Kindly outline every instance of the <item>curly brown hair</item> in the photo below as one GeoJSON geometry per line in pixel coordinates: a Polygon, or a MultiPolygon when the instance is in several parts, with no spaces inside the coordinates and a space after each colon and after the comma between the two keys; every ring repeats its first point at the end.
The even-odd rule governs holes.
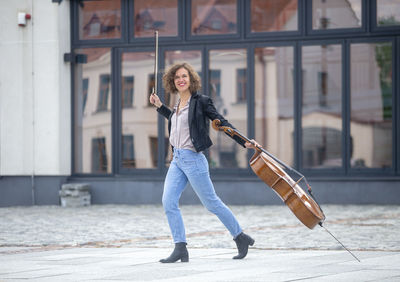
{"type": "Polygon", "coordinates": [[[162,79],[164,88],[165,89],[167,93],[175,93],[178,91],[176,87],[175,86],[174,80],[176,72],[181,68],[185,68],[188,71],[190,79],[190,84],[189,89],[191,93],[197,92],[197,91],[201,89],[201,81],[200,77],[196,71],[195,71],[191,65],[185,62],[178,62],[180,63],[176,63],[167,69],[164,74],[162,79]]]}

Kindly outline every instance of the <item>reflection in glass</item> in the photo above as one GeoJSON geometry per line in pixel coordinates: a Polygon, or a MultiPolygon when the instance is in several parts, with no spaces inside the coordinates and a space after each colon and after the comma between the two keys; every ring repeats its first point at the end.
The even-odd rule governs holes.
{"type": "MultiPolygon", "coordinates": [[[[226,49],[222,50],[211,50],[209,53],[210,78],[212,73],[214,77],[210,82],[215,84],[210,84],[210,95],[213,99],[214,104],[218,112],[224,116],[234,127],[244,134],[247,135],[247,103],[243,103],[242,95],[246,96],[245,90],[239,88],[243,82],[238,74],[247,68],[247,54],[245,49],[226,49]]],[[[242,149],[237,143],[227,136],[214,130],[210,130],[210,137],[214,145],[210,148],[209,160],[211,168],[247,168],[247,150],[242,149]]]]}
{"type": "Polygon", "coordinates": [[[74,53],[85,55],[87,63],[83,64],[76,64],[75,74],[74,119],[74,173],[111,173],[112,154],[111,115],[111,89],[110,74],[111,70],[110,59],[110,48],[90,48],[88,49],[77,49],[74,53]]]}
{"type": "Polygon", "coordinates": [[[361,16],[361,10],[362,0],[337,0],[333,1],[319,0],[312,0],[312,28],[320,30],[328,29],[349,28],[357,28],[361,27],[362,23],[361,16]]]}
{"type": "Polygon", "coordinates": [[[292,166],[294,155],[293,151],[294,111],[294,94],[293,71],[294,67],[293,58],[293,47],[265,47],[265,48],[255,48],[255,140],[272,154],[287,164],[292,166]]]}
{"type": "MultiPolygon", "coordinates": [[[[132,89],[132,93],[134,93],[130,107],[126,107],[123,103],[121,104],[122,118],[122,122],[121,126],[122,130],[121,142],[122,156],[122,167],[127,168],[155,168],[158,161],[154,162],[154,156],[158,156],[158,147],[153,145],[154,141],[151,140],[157,139],[157,115],[153,107],[149,105],[149,96],[152,88],[148,89],[151,82],[149,79],[153,75],[154,67],[154,52],[126,52],[122,54],[122,78],[129,78],[130,85],[127,89],[132,89]]],[[[123,102],[126,92],[121,92],[123,102]]],[[[122,87],[124,88],[124,79],[122,87]]]]}
{"type": "Polygon", "coordinates": [[[134,19],[135,37],[154,37],[154,31],[158,30],[160,36],[178,36],[178,0],[134,0],[134,19]]]}
{"type": "Polygon", "coordinates": [[[298,0],[283,0],[279,1],[271,0],[251,0],[251,32],[264,32],[281,31],[298,30],[298,0]]]}
{"type": "Polygon", "coordinates": [[[306,46],[302,48],[302,65],[303,73],[302,78],[303,86],[302,109],[302,156],[304,168],[317,168],[342,167],[342,121],[341,117],[342,113],[342,62],[341,45],[323,45],[321,46],[306,46]]]}
{"type": "Polygon", "coordinates": [[[352,140],[351,157],[351,166],[355,168],[383,168],[392,166],[392,57],[392,43],[374,43],[357,44],[351,44],[351,121],[350,128],[352,140]]]}
{"type": "MultiPolygon", "coordinates": [[[[202,56],[201,51],[197,50],[181,51],[183,50],[176,50],[172,51],[165,51],[165,69],[172,65],[179,62],[185,62],[189,63],[200,76],[202,79],[202,56]]],[[[167,105],[172,109],[177,103],[179,98],[178,94],[174,93],[165,93],[164,102],[167,105]]],[[[169,139],[168,130],[168,122],[169,121],[165,120],[165,137],[167,141],[166,149],[168,149],[167,154],[166,163],[170,162],[172,158],[172,149],[169,145],[168,137],[169,139]]]]}
{"type": "Polygon", "coordinates": [[[201,35],[224,34],[231,34],[237,32],[237,0],[192,0],[191,7],[191,14],[192,20],[191,31],[193,35],[201,35]]]}
{"type": "Polygon", "coordinates": [[[377,0],[377,25],[380,26],[393,26],[400,25],[400,1],[398,0],[377,0]]]}
{"type": "Polygon", "coordinates": [[[105,0],[89,0],[87,1],[83,0],[79,2],[79,39],[83,40],[92,39],[104,39],[121,38],[121,1],[105,0]]]}

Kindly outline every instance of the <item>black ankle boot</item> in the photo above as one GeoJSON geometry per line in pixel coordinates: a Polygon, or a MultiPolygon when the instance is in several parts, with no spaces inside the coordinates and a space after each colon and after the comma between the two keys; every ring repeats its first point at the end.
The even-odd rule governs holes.
{"type": "Polygon", "coordinates": [[[234,239],[238,249],[238,255],[234,256],[233,259],[242,259],[247,255],[248,251],[249,245],[252,246],[254,243],[256,241],[246,234],[242,232],[235,238],[234,239]]]}
{"type": "Polygon", "coordinates": [[[181,262],[187,262],[189,261],[189,257],[185,242],[179,242],[181,243],[176,243],[175,246],[174,250],[170,256],[168,258],[159,260],[162,263],[173,263],[179,260],[181,260],[181,262]]]}

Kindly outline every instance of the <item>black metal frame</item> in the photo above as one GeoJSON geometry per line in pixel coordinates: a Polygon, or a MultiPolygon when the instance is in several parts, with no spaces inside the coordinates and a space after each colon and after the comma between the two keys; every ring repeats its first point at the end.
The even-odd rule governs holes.
{"type": "MultiPolygon", "coordinates": [[[[222,35],[191,35],[191,1],[178,0],[178,35],[174,37],[160,37],[160,52],[159,61],[160,69],[164,68],[164,52],[170,50],[202,50],[203,88],[205,94],[209,93],[209,73],[209,50],[238,48],[247,49],[247,92],[248,132],[242,132],[251,138],[255,136],[254,113],[254,48],[259,47],[267,47],[294,46],[294,144],[294,159],[295,167],[311,176],[326,178],[333,177],[337,178],[350,179],[361,177],[400,177],[400,171],[400,115],[400,26],[378,27],[376,23],[377,0],[362,0],[362,28],[350,29],[324,30],[312,30],[312,0],[298,0],[298,31],[267,32],[251,33],[250,28],[250,1],[244,0],[237,0],[238,33],[234,34],[222,35]],[[388,170],[380,169],[354,169],[350,167],[350,86],[349,82],[350,72],[350,44],[357,42],[369,43],[382,41],[391,41],[393,45],[393,72],[392,76],[393,82],[393,132],[392,136],[393,156],[392,168],[388,170]],[[341,168],[335,169],[302,169],[301,120],[301,101],[302,93],[301,68],[302,46],[313,45],[320,45],[328,42],[342,45],[342,150],[343,164],[341,168]]],[[[133,16],[133,10],[134,0],[121,0],[121,38],[113,39],[79,40],[78,7],[78,1],[71,1],[71,54],[74,55],[75,49],[85,48],[110,47],[112,59],[111,64],[112,70],[111,81],[113,94],[112,99],[112,174],[89,174],[75,173],[74,160],[74,142],[72,142],[72,176],[89,177],[122,177],[133,176],[145,179],[154,178],[154,174],[163,175],[167,169],[164,164],[164,154],[166,149],[163,140],[165,131],[164,118],[158,115],[158,137],[159,151],[157,169],[127,169],[121,167],[120,137],[121,133],[121,118],[120,95],[116,95],[121,89],[121,56],[123,52],[136,51],[154,51],[154,38],[135,38],[133,34],[134,27],[133,16]]],[[[246,169],[212,169],[212,174],[217,175],[222,179],[229,176],[253,177],[250,167],[246,169]]],[[[75,82],[74,71],[75,62],[71,62],[72,92],[71,98],[72,106],[72,126],[74,123],[74,86],[75,82]]],[[[74,140],[74,126],[71,127],[72,140],[74,140]]],[[[158,89],[162,89],[161,82],[158,78],[158,89]]],[[[164,91],[160,90],[160,97],[164,98],[164,91]]],[[[248,151],[249,159],[252,153],[248,151]]]]}

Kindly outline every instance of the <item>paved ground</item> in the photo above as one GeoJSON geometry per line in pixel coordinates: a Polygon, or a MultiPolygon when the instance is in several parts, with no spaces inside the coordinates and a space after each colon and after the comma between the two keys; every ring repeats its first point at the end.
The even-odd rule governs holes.
{"type": "Polygon", "coordinates": [[[201,206],[183,206],[182,211],[187,229],[190,263],[161,264],[157,260],[168,256],[172,249],[168,226],[161,206],[125,206],[105,205],[80,208],[64,208],[56,206],[43,206],[0,208],[0,281],[218,281],[400,281],[400,206],[339,206],[327,205],[323,207],[327,219],[324,225],[362,261],[357,261],[348,253],[322,228],[317,226],[311,231],[298,221],[286,206],[230,206],[244,229],[257,241],[246,259],[239,261],[230,259],[236,252],[232,238],[215,216],[209,213],[201,206]]]}

